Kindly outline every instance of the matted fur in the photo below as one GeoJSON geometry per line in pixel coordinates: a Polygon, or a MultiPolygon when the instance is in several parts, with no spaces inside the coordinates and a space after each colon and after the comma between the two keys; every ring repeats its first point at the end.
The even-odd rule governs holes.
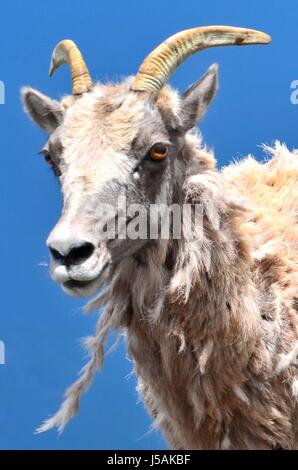
{"type": "Polygon", "coordinates": [[[68,391],[66,400],[59,412],[42,426],[41,432],[57,425],[61,430],[78,409],[80,395],[91,382],[93,370],[101,367],[104,341],[109,329],[120,329],[125,331],[129,353],[134,360],[139,392],[152,416],[173,449],[295,449],[298,445],[297,369],[298,337],[298,301],[297,297],[298,277],[298,216],[297,212],[298,176],[298,155],[277,142],[273,148],[265,149],[273,158],[265,163],[259,163],[251,157],[220,172],[216,170],[213,155],[200,147],[198,136],[189,133],[185,150],[191,159],[196,160],[202,172],[189,176],[185,183],[186,202],[205,204],[203,245],[183,240],[172,242],[157,242],[146,249],[144,263],[139,263],[132,257],[125,260],[107,274],[104,284],[108,286],[106,291],[89,305],[90,312],[103,304],[105,308],[98,325],[97,334],[87,340],[91,358],[80,379],[68,391]],[[172,269],[167,268],[169,256],[174,262],[172,269]]]}

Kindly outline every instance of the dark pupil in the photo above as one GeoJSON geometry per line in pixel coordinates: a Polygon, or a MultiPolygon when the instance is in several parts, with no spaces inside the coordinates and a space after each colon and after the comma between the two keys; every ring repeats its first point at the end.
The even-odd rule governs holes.
{"type": "Polygon", "coordinates": [[[165,146],[159,146],[155,148],[155,152],[161,155],[164,155],[166,152],[167,151],[165,146]]]}

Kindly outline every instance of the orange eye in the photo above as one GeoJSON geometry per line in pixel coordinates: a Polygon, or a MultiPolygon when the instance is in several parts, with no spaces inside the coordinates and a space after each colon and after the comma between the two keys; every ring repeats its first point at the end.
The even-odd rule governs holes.
{"type": "Polygon", "coordinates": [[[162,160],[166,158],[168,154],[168,148],[166,145],[157,143],[159,144],[152,145],[154,146],[150,149],[149,154],[150,158],[154,159],[155,160],[162,160]]]}
{"type": "Polygon", "coordinates": [[[45,154],[45,160],[48,164],[52,166],[53,164],[52,158],[51,158],[50,154],[45,154]]]}

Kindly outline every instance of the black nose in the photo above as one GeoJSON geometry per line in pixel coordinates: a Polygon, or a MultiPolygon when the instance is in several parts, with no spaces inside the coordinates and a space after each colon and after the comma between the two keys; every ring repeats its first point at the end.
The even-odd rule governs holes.
{"type": "Polygon", "coordinates": [[[48,246],[54,260],[64,265],[69,266],[82,264],[85,261],[90,257],[91,257],[95,249],[95,247],[92,243],[88,242],[84,242],[80,243],[70,246],[67,250],[58,249],[52,245],[48,246]]]}

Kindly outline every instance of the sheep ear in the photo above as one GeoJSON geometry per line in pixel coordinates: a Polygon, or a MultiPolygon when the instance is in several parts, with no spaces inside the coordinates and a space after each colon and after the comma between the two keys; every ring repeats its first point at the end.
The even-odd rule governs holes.
{"type": "Polygon", "coordinates": [[[182,127],[185,132],[194,127],[199,123],[206,112],[218,88],[218,64],[213,64],[201,78],[189,88],[186,91],[181,97],[182,103],[182,127]]]}
{"type": "Polygon", "coordinates": [[[24,107],[25,110],[34,122],[40,127],[47,132],[51,133],[61,124],[63,117],[63,109],[59,102],[51,99],[38,91],[34,89],[30,88],[23,88],[21,91],[24,107]]]}

